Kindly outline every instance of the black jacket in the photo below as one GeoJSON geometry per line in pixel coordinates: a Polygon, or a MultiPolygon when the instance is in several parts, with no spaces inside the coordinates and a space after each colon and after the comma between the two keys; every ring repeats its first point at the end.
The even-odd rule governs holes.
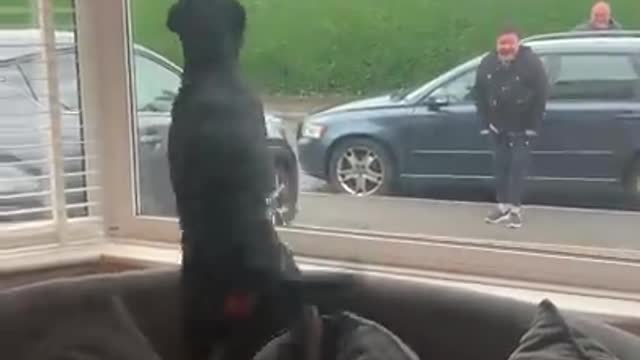
{"type": "Polygon", "coordinates": [[[609,23],[609,27],[605,29],[598,29],[594,28],[591,22],[592,21],[587,21],[576,26],[573,30],[574,31],[596,31],[600,30],[603,31],[622,30],[623,28],[621,24],[614,19],[612,18],[609,23]]]}
{"type": "Polygon", "coordinates": [[[516,59],[506,66],[499,59],[496,51],[489,53],[482,61],[476,74],[475,97],[478,115],[482,123],[483,129],[488,129],[490,124],[496,128],[502,133],[521,133],[527,130],[537,130],[545,112],[549,84],[544,66],[538,56],[528,46],[521,46],[516,59]]]}

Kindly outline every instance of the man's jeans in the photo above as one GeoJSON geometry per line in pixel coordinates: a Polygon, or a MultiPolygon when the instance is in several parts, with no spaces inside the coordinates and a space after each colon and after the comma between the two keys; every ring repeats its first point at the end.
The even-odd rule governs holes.
{"type": "Polygon", "coordinates": [[[522,198],[525,188],[526,179],[529,168],[531,155],[529,138],[524,134],[501,134],[493,136],[494,142],[494,173],[497,190],[497,200],[499,204],[511,205],[516,207],[520,207],[522,203],[522,198]]]}

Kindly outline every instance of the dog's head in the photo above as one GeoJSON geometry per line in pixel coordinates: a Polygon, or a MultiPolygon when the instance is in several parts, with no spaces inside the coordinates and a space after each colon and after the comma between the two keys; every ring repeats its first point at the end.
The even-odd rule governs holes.
{"type": "Polygon", "coordinates": [[[246,20],[246,15],[243,6],[236,0],[179,0],[171,8],[168,15],[167,24],[169,29],[179,35],[183,45],[185,60],[189,62],[224,62],[236,60],[242,47],[246,20]]]}

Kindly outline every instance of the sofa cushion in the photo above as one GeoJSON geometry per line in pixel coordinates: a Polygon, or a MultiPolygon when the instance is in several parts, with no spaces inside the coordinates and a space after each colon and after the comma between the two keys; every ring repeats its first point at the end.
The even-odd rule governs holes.
{"type": "Polygon", "coordinates": [[[618,360],[606,348],[593,339],[587,336],[578,329],[569,325],[554,304],[548,300],[544,300],[538,307],[538,311],[529,330],[522,338],[519,346],[508,360],[618,360]]]}
{"type": "MultiPolygon", "coordinates": [[[[521,337],[527,332],[536,313],[536,306],[511,299],[409,280],[372,275],[358,275],[357,287],[348,298],[322,298],[320,304],[324,314],[346,310],[377,322],[391,331],[411,347],[421,359],[473,360],[482,359],[507,359],[516,348],[521,337]],[[464,339],[464,347],[456,340],[464,339]]],[[[31,345],[29,339],[52,323],[65,318],[65,312],[74,309],[76,301],[98,294],[104,296],[120,296],[142,333],[146,335],[163,360],[183,360],[185,354],[183,341],[178,269],[93,276],[47,282],[7,291],[0,291],[0,350],[5,359],[21,359],[7,355],[12,351],[21,351],[31,345]]],[[[607,348],[621,360],[636,360],[640,358],[640,338],[602,323],[588,320],[571,313],[566,313],[567,322],[607,348]]],[[[254,354],[271,338],[263,335],[273,330],[265,329],[260,335],[252,336],[256,343],[247,347],[247,352],[254,354]]]]}
{"type": "Polygon", "coordinates": [[[65,318],[56,323],[49,324],[45,332],[33,340],[32,346],[27,350],[24,359],[31,360],[160,360],[150,343],[134,322],[120,297],[98,296],[83,299],[77,299],[75,311],[66,313],[65,318]]]}
{"type": "MultiPolygon", "coordinates": [[[[421,359],[473,360],[482,359],[508,359],[516,348],[522,336],[527,332],[536,313],[536,306],[509,298],[401,278],[396,278],[373,275],[361,275],[359,282],[359,288],[351,298],[335,303],[327,299],[321,308],[324,313],[344,310],[352,312],[381,324],[397,335],[413,349],[421,359]],[[459,345],[463,338],[464,346],[459,345]]],[[[585,318],[580,314],[566,312],[567,322],[606,347],[621,360],[640,360],[640,338],[601,322],[585,318]]]]}
{"type": "MultiPolygon", "coordinates": [[[[342,312],[323,316],[321,320],[322,329],[317,336],[316,347],[310,351],[316,356],[309,356],[305,358],[348,360],[418,360],[417,355],[405,343],[383,326],[349,312],[342,312]]],[[[302,336],[293,336],[294,332],[288,332],[273,340],[255,356],[253,360],[293,360],[300,359],[299,352],[304,348],[302,336]]]]}

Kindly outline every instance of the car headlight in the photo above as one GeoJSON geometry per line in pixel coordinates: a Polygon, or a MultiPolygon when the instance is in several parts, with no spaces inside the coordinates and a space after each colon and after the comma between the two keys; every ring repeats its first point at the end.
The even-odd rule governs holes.
{"type": "Polygon", "coordinates": [[[303,137],[315,139],[319,139],[324,135],[326,128],[325,126],[317,124],[311,123],[304,123],[301,130],[301,137],[303,137]]]}
{"type": "Polygon", "coordinates": [[[269,114],[265,114],[265,118],[267,134],[267,138],[285,138],[285,130],[282,119],[281,119],[269,114]]]}

